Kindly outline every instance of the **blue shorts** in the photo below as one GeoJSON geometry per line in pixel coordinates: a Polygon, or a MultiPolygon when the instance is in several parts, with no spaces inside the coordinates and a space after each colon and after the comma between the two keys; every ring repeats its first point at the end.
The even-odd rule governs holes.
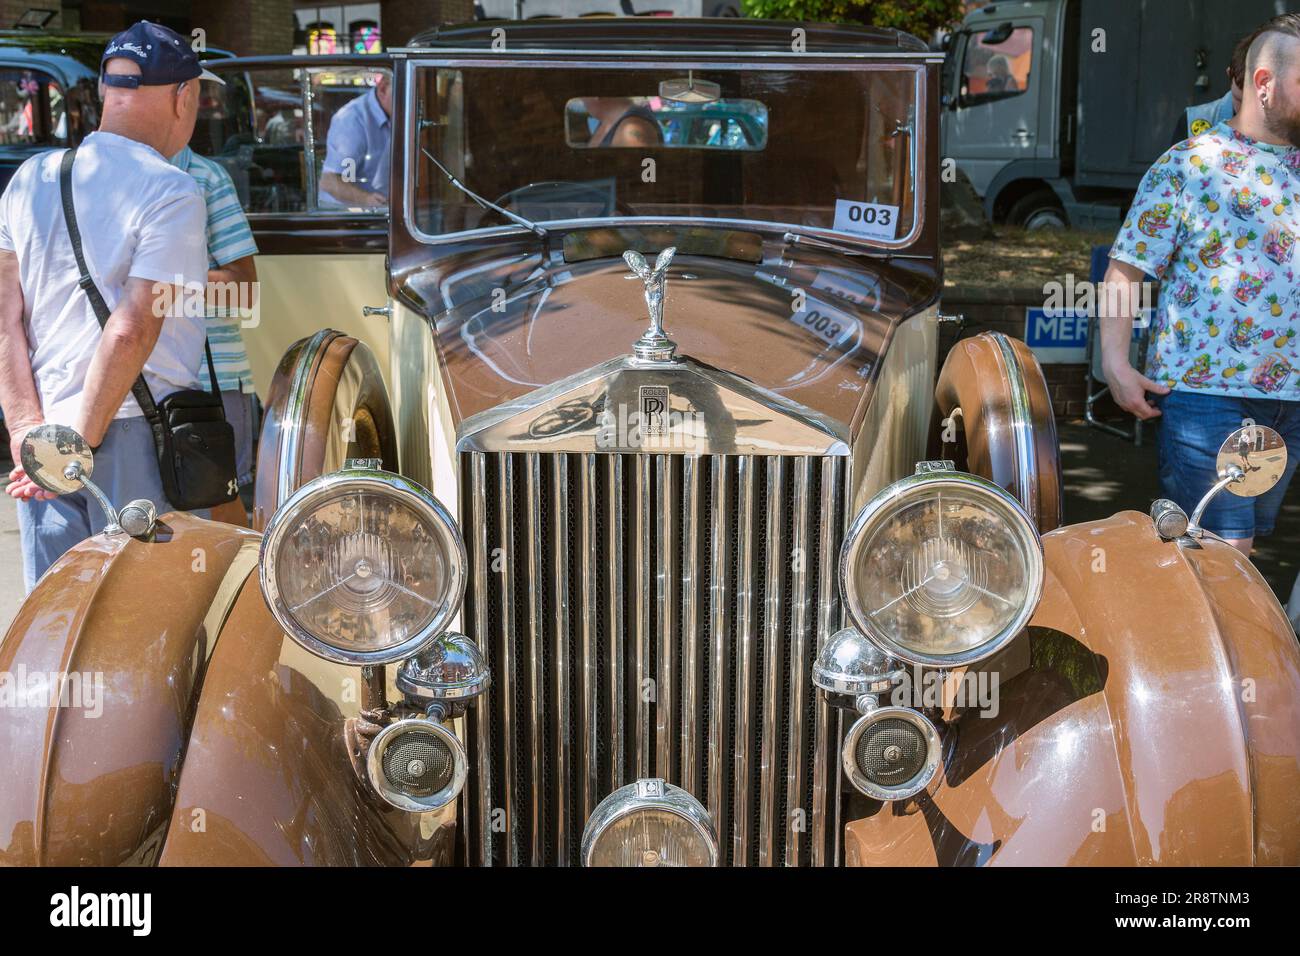
{"type": "Polygon", "coordinates": [[[1243,539],[1271,534],[1289,482],[1300,461],[1300,401],[1235,397],[1176,389],[1167,395],[1154,398],[1161,412],[1158,442],[1159,474],[1162,495],[1173,500],[1190,515],[1203,495],[1217,481],[1216,458],[1223,441],[1248,419],[1279,431],[1287,446],[1288,460],[1283,479],[1269,492],[1254,498],[1239,497],[1226,488],[1214,498],[1202,517],[1202,526],[1224,538],[1243,539]]]}
{"type": "MultiPolygon", "coordinates": [[[[19,500],[17,507],[26,589],[29,593],[45,571],[62,555],[83,540],[103,531],[106,521],[103,510],[87,491],[83,490],[47,501],[19,500]]],[[[141,416],[113,420],[94,456],[91,480],[105,493],[114,507],[119,508],[133,499],[150,499],[160,514],[173,510],[163,491],[152,433],[145,418],[141,416]]],[[[194,513],[205,518],[209,512],[205,510],[194,513]]]]}
{"type": "Polygon", "coordinates": [[[254,448],[255,418],[254,394],[233,390],[223,390],[221,394],[226,418],[233,428],[235,440],[237,480],[240,487],[250,484],[253,479],[254,462],[253,453],[254,448]]]}

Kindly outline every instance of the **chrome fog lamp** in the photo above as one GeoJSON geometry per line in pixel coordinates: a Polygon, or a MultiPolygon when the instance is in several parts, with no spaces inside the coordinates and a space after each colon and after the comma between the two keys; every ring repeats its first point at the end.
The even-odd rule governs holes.
{"type": "Polygon", "coordinates": [[[581,861],[585,867],[715,867],[719,860],[718,839],[714,825],[706,809],[688,792],[657,778],[640,780],[614,791],[596,807],[584,830],[581,846],[581,861]]]}
{"type": "Polygon", "coordinates": [[[923,464],[916,474],[885,488],[866,504],[850,528],[841,554],[840,580],[843,596],[854,623],[863,634],[888,655],[916,665],[952,667],[973,663],[994,654],[1022,630],[1040,600],[1044,576],[1042,549],[1036,529],[1017,501],[1000,487],[979,477],[923,464]]]}
{"type": "Polygon", "coordinates": [[[443,506],[423,487],[398,475],[361,467],[349,467],[304,484],[275,512],[266,529],[260,552],[260,585],[270,610],[288,634],[309,651],[330,660],[352,664],[385,664],[413,655],[445,630],[459,609],[466,585],[466,553],[457,526],[443,506]]]}
{"type": "Polygon", "coordinates": [[[884,801],[907,799],[929,786],[938,771],[941,753],[939,735],[933,723],[922,714],[909,708],[890,706],[868,709],[852,726],[846,736],[841,753],[844,771],[851,784],[865,796],[884,801]]]}
{"type": "Polygon", "coordinates": [[[402,810],[420,812],[440,809],[455,800],[463,788],[467,777],[467,758],[464,746],[452,730],[438,722],[423,718],[408,718],[390,724],[377,734],[371,744],[367,757],[367,774],[373,787],[386,802],[402,810]]]}

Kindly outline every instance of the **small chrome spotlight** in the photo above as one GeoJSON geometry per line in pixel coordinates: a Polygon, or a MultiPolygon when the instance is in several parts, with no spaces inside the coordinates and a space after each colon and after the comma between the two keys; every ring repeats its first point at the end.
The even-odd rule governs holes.
{"type": "Polygon", "coordinates": [[[939,735],[932,722],[922,714],[909,708],[889,706],[869,710],[853,724],[847,735],[841,752],[844,770],[852,785],[866,796],[885,801],[906,799],[925,789],[934,778],[939,768],[941,752],[939,735]]]}
{"type": "Polygon", "coordinates": [[[464,634],[449,632],[438,638],[416,655],[404,661],[398,669],[395,681],[397,688],[413,701],[425,705],[440,702],[446,704],[470,699],[484,692],[490,684],[490,671],[478,646],[464,634]]]}
{"type": "Polygon", "coordinates": [[[850,627],[836,632],[819,651],[812,670],[812,683],[825,692],[856,697],[865,694],[886,694],[903,676],[904,672],[893,667],[889,657],[854,628],[850,627]]]}
{"type": "Polygon", "coordinates": [[[370,747],[367,759],[367,773],[372,786],[386,802],[400,809],[415,812],[437,810],[454,801],[463,788],[467,777],[467,756],[463,745],[452,730],[437,722],[423,718],[407,718],[389,725],[376,735],[370,747]]]}

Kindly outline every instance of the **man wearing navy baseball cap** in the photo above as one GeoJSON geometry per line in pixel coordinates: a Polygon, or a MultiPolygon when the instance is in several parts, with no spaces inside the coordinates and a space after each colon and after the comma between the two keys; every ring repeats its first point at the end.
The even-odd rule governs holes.
{"type": "Polygon", "coordinates": [[[183,37],[166,27],[145,21],[140,21],[114,37],[107,46],[101,60],[101,80],[106,86],[134,89],[144,86],[171,86],[198,78],[223,82],[217,75],[202,69],[197,53],[183,37]],[[138,72],[109,72],[106,67],[114,58],[135,63],[139,68],[138,72]]]}
{"type": "MultiPolygon", "coordinates": [[[[11,450],[17,463],[21,439],[32,426],[47,422],[72,426],[96,449],[95,480],[115,503],[142,497],[153,501],[160,513],[168,509],[150,426],[132,392],[132,384],[142,373],[155,401],[206,381],[203,316],[183,307],[185,289],[202,288],[207,278],[206,205],[195,179],[167,162],[188,143],[197,117],[200,79],[206,76],[187,40],[167,28],[142,21],[112,38],[101,62],[101,125],[73,151],[52,150],[24,162],[0,199],[0,401],[11,430],[11,450]],[[109,310],[102,327],[77,264],[69,224],[76,220],[86,272],[109,310]],[[73,160],[67,170],[73,215],[64,213],[62,184],[69,155],[73,160]]],[[[52,499],[16,466],[5,490],[16,499],[28,590],[61,553],[103,529],[104,517],[84,491],[52,499]]]]}

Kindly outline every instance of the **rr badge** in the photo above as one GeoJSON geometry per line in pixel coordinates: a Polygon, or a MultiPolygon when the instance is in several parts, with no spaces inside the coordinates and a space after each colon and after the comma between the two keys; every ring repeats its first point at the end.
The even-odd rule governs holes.
{"type": "Polygon", "coordinates": [[[670,395],[668,386],[659,386],[641,385],[639,389],[640,430],[643,438],[664,436],[669,430],[668,416],[670,395]]]}

